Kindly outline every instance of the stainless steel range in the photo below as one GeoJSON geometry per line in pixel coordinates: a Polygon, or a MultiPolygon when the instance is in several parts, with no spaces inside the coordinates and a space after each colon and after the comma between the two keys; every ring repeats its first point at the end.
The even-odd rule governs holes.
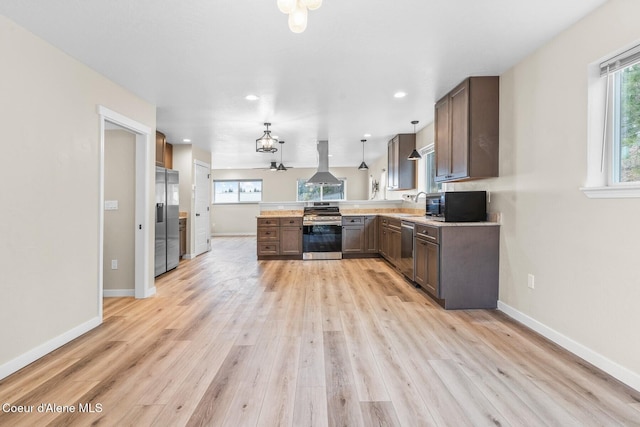
{"type": "Polygon", "coordinates": [[[314,202],[313,204],[304,208],[303,225],[303,259],[308,260],[313,260],[342,259],[342,221],[338,206],[329,202],[314,202]]]}

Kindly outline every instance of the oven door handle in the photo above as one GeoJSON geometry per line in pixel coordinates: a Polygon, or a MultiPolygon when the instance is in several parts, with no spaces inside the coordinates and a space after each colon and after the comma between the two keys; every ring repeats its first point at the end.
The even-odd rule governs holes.
{"type": "Polygon", "coordinates": [[[341,221],[303,221],[303,226],[326,225],[342,225],[341,221]]]}

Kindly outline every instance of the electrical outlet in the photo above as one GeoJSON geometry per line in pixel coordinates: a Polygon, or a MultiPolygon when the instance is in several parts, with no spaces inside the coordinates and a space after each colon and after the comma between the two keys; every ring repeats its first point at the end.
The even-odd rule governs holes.
{"type": "Polygon", "coordinates": [[[533,274],[528,274],[528,286],[530,289],[534,289],[535,287],[535,278],[533,274]]]}
{"type": "Polygon", "coordinates": [[[116,259],[112,260],[111,261],[111,269],[113,270],[117,270],[118,268],[118,260],[116,259]]]}

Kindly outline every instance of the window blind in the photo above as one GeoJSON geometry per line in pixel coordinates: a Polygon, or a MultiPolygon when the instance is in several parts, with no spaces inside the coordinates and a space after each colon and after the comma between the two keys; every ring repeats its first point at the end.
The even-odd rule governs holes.
{"type": "Polygon", "coordinates": [[[625,68],[638,62],[640,62],[640,44],[630,49],[605,61],[600,64],[600,75],[603,76],[607,75],[607,73],[612,73],[621,69],[625,68]]]}

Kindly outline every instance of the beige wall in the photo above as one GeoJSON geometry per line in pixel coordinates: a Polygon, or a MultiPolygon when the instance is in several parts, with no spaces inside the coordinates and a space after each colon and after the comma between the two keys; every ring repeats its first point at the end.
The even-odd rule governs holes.
{"type": "Polygon", "coordinates": [[[640,41],[640,27],[636,19],[640,14],[640,1],[611,0],[603,6],[501,76],[500,117],[500,178],[456,185],[455,189],[486,189],[491,191],[491,210],[502,212],[500,274],[500,300],[524,314],[597,353],[630,372],[638,380],[640,373],[640,341],[637,334],[640,321],[640,270],[637,266],[638,256],[640,199],[589,199],[578,189],[586,182],[587,160],[587,67],[622,47],[640,41]],[[527,288],[528,273],[535,274],[535,290],[527,288]]]}
{"type": "MultiPolygon", "coordinates": [[[[275,172],[260,169],[246,170],[235,170],[221,169],[212,171],[212,179],[263,179],[263,202],[290,202],[296,200],[297,190],[296,183],[298,179],[311,177],[317,170],[313,168],[292,168],[284,172],[275,172]]],[[[260,210],[258,203],[242,205],[212,205],[211,221],[213,234],[221,235],[238,234],[256,234],[256,222],[255,217],[259,214],[260,210]]],[[[329,169],[336,177],[347,179],[347,200],[366,200],[368,196],[368,179],[369,173],[365,171],[360,171],[356,168],[338,167],[329,169]]]]}
{"type": "Polygon", "coordinates": [[[98,103],[155,130],[155,108],[0,15],[0,138],[4,162],[0,172],[2,208],[0,212],[0,264],[2,297],[0,301],[0,324],[4,325],[0,333],[0,373],[5,372],[44,348],[59,344],[69,336],[99,321],[99,249],[100,123],[97,107],[98,103]]]}
{"type": "Polygon", "coordinates": [[[104,197],[106,201],[118,201],[118,210],[105,210],[104,217],[104,239],[103,286],[105,290],[129,290],[133,293],[135,282],[134,278],[135,266],[135,134],[122,130],[106,130],[105,135],[105,167],[104,171],[105,189],[104,197]],[[111,267],[111,260],[117,260],[118,268],[114,270],[111,267]]]}

